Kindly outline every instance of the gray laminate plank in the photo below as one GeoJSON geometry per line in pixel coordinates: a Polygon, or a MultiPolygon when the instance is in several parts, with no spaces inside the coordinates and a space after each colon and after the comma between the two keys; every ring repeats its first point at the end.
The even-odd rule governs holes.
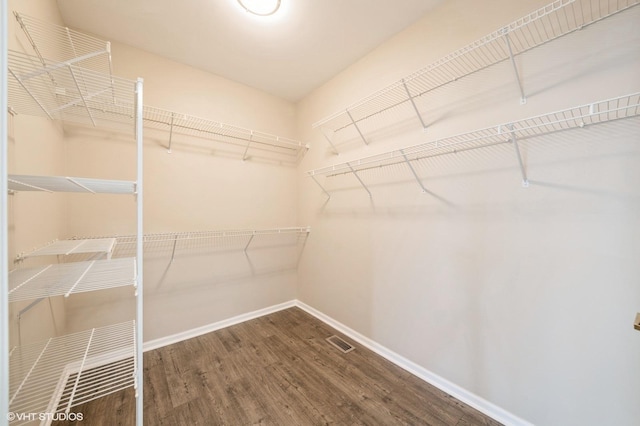
{"type": "MultiPolygon", "coordinates": [[[[239,425],[262,424],[285,425],[393,425],[397,424],[469,426],[498,426],[498,423],[356,343],[342,336],[356,346],[355,351],[344,355],[324,340],[328,336],[340,333],[298,308],[291,308],[145,353],[144,410],[146,425],[239,425]]],[[[129,388],[76,408],[92,418],[76,425],[133,425],[135,416],[134,391],[129,388]]],[[[74,424],[69,422],[56,422],[55,426],[74,424]]]]}

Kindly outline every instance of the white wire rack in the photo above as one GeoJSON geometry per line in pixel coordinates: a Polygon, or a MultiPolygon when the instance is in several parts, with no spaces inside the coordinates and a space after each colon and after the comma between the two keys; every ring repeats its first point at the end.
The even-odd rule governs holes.
{"type": "Polygon", "coordinates": [[[640,92],[549,113],[457,135],[380,154],[309,171],[307,173],[320,187],[326,195],[330,197],[329,193],[315,177],[320,175],[329,177],[346,174],[353,174],[371,197],[371,192],[357,173],[369,169],[385,167],[398,164],[406,164],[424,192],[427,191],[411,163],[433,157],[476,149],[507,143],[513,143],[522,175],[524,186],[528,186],[528,182],[517,141],[559,131],[573,129],[620,119],[640,116],[640,92]]]}
{"type": "MultiPolygon", "coordinates": [[[[147,257],[155,253],[171,253],[171,262],[179,254],[191,253],[214,250],[242,250],[247,251],[254,246],[258,247],[265,243],[270,244],[293,244],[293,240],[298,241],[305,239],[311,231],[310,227],[291,227],[259,229],[225,230],[163,233],[145,234],[143,238],[144,252],[147,257]]],[[[113,257],[123,257],[130,256],[137,241],[134,235],[114,236],[117,241],[113,253],[113,257]]]]}
{"type": "Polygon", "coordinates": [[[42,66],[46,66],[45,58],[51,61],[76,65],[86,69],[91,69],[108,75],[112,74],[110,43],[77,31],[45,21],[14,11],[14,16],[21,28],[33,52],[32,53],[40,59],[42,66]]]}
{"type": "Polygon", "coordinates": [[[174,134],[180,134],[201,137],[238,146],[243,150],[242,157],[244,161],[253,155],[266,151],[280,156],[289,162],[296,163],[303,157],[309,147],[302,142],[270,134],[180,113],[153,107],[145,106],[144,111],[144,122],[147,127],[161,129],[169,132],[167,151],[171,152],[174,134]]]}
{"type": "Polygon", "coordinates": [[[109,180],[75,177],[40,176],[26,175],[9,175],[8,179],[9,183],[9,190],[16,191],[33,191],[56,192],[69,192],[115,194],[136,194],[136,183],[132,181],[109,180]]]}
{"type": "MultiPolygon", "coordinates": [[[[99,126],[118,124],[129,121],[133,114],[133,101],[130,97],[130,87],[120,88],[119,80],[112,77],[110,46],[109,42],[18,13],[14,14],[33,50],[33,55],[10,51],[10,107],[18,113],[28,113],[99,126]]],[[[143,112],[145,126],[169,132],[168,139],[168,149],[170,153],[175,135],[194,136],[237,146],[240,150],[243,160],[262,155],[289,163],[297,163],[310,147],[300,141],[172,111],[145,106],[143,112]]]]}
{"type": "MultiPolygon", "coordinates": [[[[631,7],[640,4],[640,0],[557,0],[442,58],[422,69],[382,89],[342,110],[313,124],[312,128],[321,128],[334,133],[353,126],[364,143],[369,143],[359,126],[363,121],[374,118],[379,114],[410,102],[424,129],[426,127],[423,118],[413,99],[424,95],[435,89],[490,66],[509,59],[513,62],[515,56],[631,7]]],[[[515,63],[513,67],[523,104],[526,100],[515,63]]],[[[322,133],[337,154],[338,152],[329,133],[322,133]]]]}
{"type": "Polygon", "coordinates": [[[31,257],[40,256],[55,256],[62,255],[67,256],[75,254],[81,254],[92,253],[103,254],[110,258],[116,243],[116,238],[98,238],[100,239],[68,240],[58,240],[44,246],[33,251],[19,256],[19,260],[31,257]]]}
{"type": "Polygon", "coordinates": [[[46,116],[51,119],[56,119],[88,125],[107,128],[129,126],[133,123],[134,111],[134,81],[120,78],[78,66],[71,62],[59,62],[10,50],[8,56],[8,69],[9,75],[8,88],[9,108],[19,114],[46,116]]]}
{"type": "Polygon", "coordinates": [[[13,302],[55,296],[68,296],[75,293],[87,292],[126,286],[136,286],[136,263],[135,258],[121,258],[119,259],[89,261],[58,264],[14,270],[9,273],[9,301],[13,302]]]}
{"type": "MultiPolygon", "coordinates": [[[[110,326],[92,329],[59,337],[55,337],[45,341],[14,348],[10,353],[9,401],[10,411],[16,413],[41,413],[68,412],[72,407],[126,388],[134,385],[134,375],[137,365],[134,353],[135,347],[134,340],[135,320],[110,326]]],[[[23,424],[18,419],[10,424],[23,424]]]]}

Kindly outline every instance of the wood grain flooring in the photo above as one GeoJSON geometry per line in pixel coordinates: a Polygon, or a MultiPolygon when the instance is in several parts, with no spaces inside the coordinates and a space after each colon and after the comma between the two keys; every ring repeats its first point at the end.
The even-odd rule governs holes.
{"type": "MultiPolygon", "coordinates": [[[[350,340],[298,308],[290,308],[195,338],[145,353],[144,362],[144,425],[361,425],[498,425],[500,424],[357,344],[354,351],[344,354],[324,340],[334,334],[350,340]]],[[[97,426],[134,425],[135,405],[132,388],[74,408],[74,412],[83,414],[83,422],[56,422],[56,426],[75,424],[97,426]]]]}

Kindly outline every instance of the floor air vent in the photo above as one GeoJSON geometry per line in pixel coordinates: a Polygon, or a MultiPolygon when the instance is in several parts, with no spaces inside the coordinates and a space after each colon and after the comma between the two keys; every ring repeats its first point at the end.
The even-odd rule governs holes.
{"type": "Polygon", "coordinates": [[[339,337],[335,335],[328,337],[326,340],[332,345],[339,349],[342,353],[347,353],[355,349],[355,347],[339,337]]]}

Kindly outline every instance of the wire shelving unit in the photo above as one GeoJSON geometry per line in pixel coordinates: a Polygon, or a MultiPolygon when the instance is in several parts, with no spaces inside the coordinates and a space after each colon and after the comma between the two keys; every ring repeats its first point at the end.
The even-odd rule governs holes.
{"type": "MultiPolygon", "coordinates": [[[[109,43],[68,29],[15,13],[15,17],[33,51],[28,53],[8,50],[3,43],[3,82],[7,88],[7,106],[10,113],[40,116],[103,129],[117,128],[132,135],[137,147],[137,173],[134,181],[111,180],[61,176],[3,175],[4,197],[8,191],[71,192],[93,194],[126,194],[135,196],[137,229],[131,257],[111,259],[116,242],[115,238],[57,241],[18,257],[18,260],[39,256],[68,256],[82,254],[82,261],[70,262],[16,269],[3,278],[3,301],[12,302],[34,300],[30,306],[45,298],[129,286],[135,287],[136,305],[135,319],[129,322],[52,338],[42,343],[16,347],[11,350],[9,374],[2,374],[0,388],[9,390],[9,407],[0,414],[4,420],[7,413],[43,413],[68,412],[71,407],[131,386],[136,388],[136,424],[142,426],[142,323],[143,241],[142,140],[143,126],[142,79],[135,81],[112,76],[109,43]],[[94,254],[87,261],[85,254],[94,254]]],[[[6,156],[6,136],[3,132],[2,155],[6,156]]],[[[7,326],[3,323],[2,334],[6,336],[7,326]]],[[[3,202],[3,217],[7,213],[3,202]]],[[[7,2],[3,0],[3,14],[7,2]]],[[[7,242],[3,232],[3,246],[7,242]]]]}
{"type": "MultiPolygon", "coordinates": [[[[11,411],[15,413],[45,413],[68,412],[72,407],[132,386],[136,379],[136,371],[139,367],[136,353],[135,320],[122,323],[88,330],[14,348],[10,354],[10,382],[9,391],[11,411]]],[[[23,424],[17,418],[12,424],[23,424]]]]}
{"type": "MultiPolygon", "coordinates": [[[[123,96],[119,86],[119,79],[112,77],[110,46],[108,42],[18,13],[14,13],[34,53],[9,52],[9,60],[11,109],[17,113],[44,115],[51,118],[102,127],[108,124],[130,123],[133,112],[133,103],[123,96]]],[[[176,135],[193,136],[236,146],[242,153],[243,160],[262,155],[287,163],[297,163],[310,147],[299,141],[271,134],[164,109],[146,106],[143,109],[143,122],[146,127],[169,132],[167,148],[170,153],[176,135]]]]}
{"type": "Polygon", "coordinates": [[[410,104],[424,128],[428,127],[416,104],[415,99],[466,76],[504,61],[511,60],[522,103],[527,101],[514,60],[515,56],[575,31],[639,4],[640,0],[557,0],[455,51],[427,66],[329,116],[314,123],[312,127],[321,129],[325,138],[337,155],[338,151],[332,139],[335,134],[347,128],[354,128],[364,143],[369,144],[361,127],[366,120],[373,120],[382,113],[403,105],[410,104]]]}
{"type": "Polygon", "coordinates": [[[560,131],[580,128],[610,121],[640,116],[640,92],[638,92],[537,116],[498,125],[379,154],[308,171],[307,175],[313,179],[329,198],[330,194],[317,178],[317,176],[332,177],[351,173],[371,197],[372,193],[358,174],[363,171],[376,168],[382,168],[405,163],[423,192],[428,192],[414,168],[413,163],[433,157],[451,154],[503,144],[513,144],[517,161],[522,175],[522,182],[525,187],[529,184],[518,144],[518,141],[560,131]]]}

